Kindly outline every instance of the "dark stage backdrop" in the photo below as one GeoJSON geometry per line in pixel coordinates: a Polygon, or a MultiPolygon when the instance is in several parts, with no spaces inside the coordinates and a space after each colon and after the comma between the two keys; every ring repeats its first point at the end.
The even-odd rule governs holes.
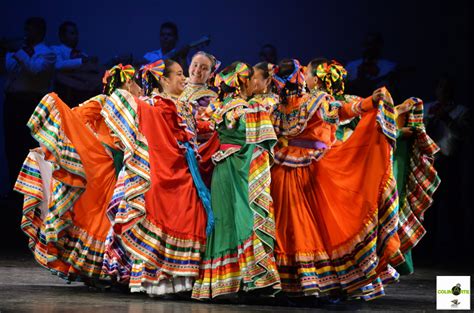
{"type": "MultiPolygon", "coordinates": [[[[460,90],[466,90],[469,71],[467,64],[472,51],[468,50],[468,7],[461,1],[414,1],[410,0],[392,1],[280,1],[253,1],[249,0],[231,1],[170,1],[136,0],[99,1],[95,0],[69,1],[52,0],[46,1],[19,1],[7,0],[2,2],[2,12],[6,12],[0,20],[0,36],[21,36],[23,21],[30,16],[43,16],[47,21],[48,26],[47,43],[58,44],[57,29],[62,21],[71,20],[78,24],[80,32],[80,48],[92,55],[98,55],[103,62],[115,55],[130,53],[141,57],[146,52],[159,48],[159,27],[162,22],[170,20],[178,25],[180,33],[180,44],[185,44],[203,35],[211,35],[212,42],[208,49],[226,64],[238,59],[253,63],[258,61],[258,51],[264,43],[273,43],[278,49],[280,57],[298,57],[305,63],[313,57],[322,56],[347,61],[360,57],[362,40],[368,31],[380,31],[385,37],[385,57],[404,65],[416,65],[416,72],[409,77],[404,93],[428,99],[433,97],[434,81],[442,71],[456,75],[460,90]]],[[[466,104],[467,96],[463,95],[461,101],[466,104]]]]}
{"type": "MultiPolygon", "coordinates": [[[[80,1],[20,1],[6,0],[1,3],[0,37],[22,36],[23,21],[30,16],[43,16],[48,23],[47,44],[58,44],[57,29],[62,21],[71,20],[78,24],[80,35],[79,48],[92,55],[98,55],[103,63],[115,55],[131,54],[142,57],[145,52],[159,48],[159,27],[162,22],[173,21],[178,25],[180,34],[179,45],[183,45],[204,35],[210,35],[212,41],[207,50],[215,55],[226,64],[238,59],[253,63],[257,62],[259,49],[265,42],[277,46],[279,57],[296,57],[306,64],[312,57],[324,56],[345,62],[361,57],[361,43],[367,32],[381,32],[385,40],[384,58],[394,61],[399,64],[414,67],[414,71],[404,77],[400,85],[399,100],[409,96],[416,96],[428,101],[433,100],[436,79],[445,72],[455,79],[458,103],[470,106],[472,87],[471,73],[473,52],[469,44],[472,34],[469,23],[472,16],[469,1],[416,1],[410,0],[388,1],[257,1],[253,0],[227,1],[154,1],[150,0],[80,1]]],[[[436,232],[446,232],[447,239],[452,238],[458,252],[462,257],[467,255],[465,244],[472,246],[472,217],[470,201],[470,173],[465,175],[459,186],[441,186],[441,188],[458,188],[460,197],[456,214],[457,224],[446,229],[437,229],[436,232]]],[[[24,240],[12,218],[19,218],[20,207],[15,213],[10,212],[2,221],[1,233],[14,235],[23,246],[24,240]]],[[[9,245],[5,242],[2,236],[2,245],[9,245]]]]}

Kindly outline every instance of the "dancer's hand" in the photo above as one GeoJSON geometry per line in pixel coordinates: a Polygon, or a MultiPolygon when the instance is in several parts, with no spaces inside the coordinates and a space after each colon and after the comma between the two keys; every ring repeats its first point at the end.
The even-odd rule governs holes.
{"type": "Polygon", "coordinates": [[[399,137],[405,138],[409,138],[413,136],[415,132],[415,129],[410,127],[402,127],[400,130],[401,136],[399,137]]]}
{"type": "Polygon", "coordinates": [[[384,100],[384,94],[385,88],[380,88],[376,90],[375,90],[372,95],[372,99],[373,105],[375,108],[378,107],[379,103],[384,100]]]}

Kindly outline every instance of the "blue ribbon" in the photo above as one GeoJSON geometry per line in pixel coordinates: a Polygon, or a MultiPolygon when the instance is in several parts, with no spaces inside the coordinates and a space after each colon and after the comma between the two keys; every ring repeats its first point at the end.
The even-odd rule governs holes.
{"type": "Polygon", "coordinates": [[[189,142],[179,143],[186,148],[185,155],[196,189],[206,211],[207,217],[206,234],[209,236],[212,232],[215,224],[213,212],[211,206],[211,198],[210,191],[204,183],[200,174],[195,154],[193,149],[189,142]]]}

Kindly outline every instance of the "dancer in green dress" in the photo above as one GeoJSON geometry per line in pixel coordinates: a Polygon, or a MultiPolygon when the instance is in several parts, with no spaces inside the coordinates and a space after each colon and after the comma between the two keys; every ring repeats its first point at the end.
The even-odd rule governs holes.
{"type": "Polygon", "coordinates": [[[250,79],[253,73],[252,68],[245,63],[235,62],[220,73],[216,79],[215,85],[220,87],[219,105],[212,118],[215,123],[221,145],[220,150],[213,155],[213,160],[216,165],[212,177],[211,192],[212,206],[215,216],[215,227],[213,233],[208,238],[206,250],[201,266],[199,278],[195,283],[192,296],[197,299],[209,299],[224,295],[234,294],[241,290],[247,291],[261,289],[273,293],[280,289],[280,281],[273,254],[275,228],[270,190],[270,167],[273,147],[276,142],[276,138],[268,112],[264,111],[257,102],[244,100],[252,93],[250,79]]]}

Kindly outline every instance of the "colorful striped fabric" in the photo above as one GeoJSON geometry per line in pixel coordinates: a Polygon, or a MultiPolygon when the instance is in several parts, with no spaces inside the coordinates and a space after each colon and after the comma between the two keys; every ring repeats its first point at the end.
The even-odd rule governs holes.
{"type": "Polygon", "coordinates": [[[195,119],[192,112],[192,107],[187,103],[176,101],[176,105],[178,117],[178,123],[180,127],[184,129],[188,135],[188,139],[196,155],[197,159],[200,159],[198,148],[197,135],[197,130],[196,126],[195,119]]]}
{"type": "Polygon", "coordinates": [[[187,103],[196,101],[200,99],[201,98],[206,97],[213,98],[213,99],[217,98],[217,93],[210,89],[209,88],[206,84],[202,85],[198,85],[188,84],[178,99],[180,101],[184,103],[187,103]]]}
{"type": "Polygon", "coordinates": [[[227,73],[221,72],[217,74],[215,79],[214,84],[216,87],[220,87],[220,84],[223,83],[228,86],[238,88],[240,85],[240,80],[246,79],[250,79],[250,70],[249,66],[245,63],[240,62],[235,66],[234,70],[227,73]]]}
{"type": "Polygon", "coordinates": [[[272,254],[269,252],[267,244],[262,242],[258,235],[254,232],[250,238],[240,245],[237,246],[237,252],[227,254],[219,258],[203,260],[200,266],[200,276],[195,282],[193,289],[192,298],[197,299],[209,299],[228,294],[237,293],[241,288],[245,291],[266,288],[271,288],[269,292],[271,295],[281,288],[279,282],[279,275],[272,254]]]}
{"type": "MultiPolygon", "coordinates": [[[[308,122],[319,109],[321,105],[326,99],[327,102],[330,97],[326,92],[314,92],[301,97],[305,97],[302,104],[300,104],[289,111],[285,109],[284,104],[280,104],[280,107],[273,111],[272,116],[272,122],[274,126],[275,132],[278,136],[297,136],[305,129],[308,122]]],[[[298,101],[301,96],[295,95],[287,98],[289,103],[298,101]]]]}
{"type": "Polygon", "coordinates": [[[39,148],[30,152],[25,160],[13,190],[20,192],[24,195],[23,214],[21,224],[21,228],[28,237],[28,245],[34,254],[36,260],[42,265],[47,268],[48,260],[54,257],[48,254],[44,247],[44,242],[41,246],[40,239],[45,236],[42,234],[43,220],[46,216],[49,199],[46,199],[47,189],[48,186],[44,186],[45,178],[41,170],[40,163],[42,160],[44,163],[44,154],[39,148]],[[42,206],[46,206],[46,212],[42,212],[42,206]],[[44,252],[40,253],[42,249],[44,252]]]}
{"type": "Polygon", "coordinates": [[[294,68],[294,69],[292,73],[286,77],[284,78],[278,75],[279,69],[278,67],[275,68],[274,75],[272,75],[272,79],[274,83],[278,90],[279,90],[283,89],[288,82],[299,86],[303,86],[305,78],[304,77],[304,67],[302,66],[301,65],[299,61],[295,59],[292,60],[294,68]]]}
{"type": "Polygon", "coordinates": [[[339,110],[342,106],[340,102],[336,101],[323,101],[319,109],[319,113],[322,120],[330,124],[333,124],[338,125],[339,123],[339,110]]]}
{"type": "Polygon", "coordinates": [[[406,187],[406,200],[400,210],[400,219],[399,234],[401,241],[401,251],[405,252],[412,249],[421,239],[427,233],[422,224],[424,217],[424,213],[431,205],[433,201],[433,195],[440,183],[440,179],[434,167],[434,156],[440,149],[433,140],[427,135],[423,122],[423,101],[418,98],[409,98],[402,104],[408,104],[412,105],[412,109],[408,115],[407,126],[415,129],[415,137],[411,149],[409,159],[409,172],[406,187]]]}
{"type": "Polygon", "coordinates": [[[32,135],[37,141],[45,146],[53,155],[59,166],[67,171],[83,178],[85,183],[85,172],[81,162],[80,157],[76,150],[70,141],[65,135],[61,127],[61,119],[59,111],[55,107],[55,99],[51,93],[43,97],[43,98],[35,109],[27,124],[31,131],[32,135]]]}
{"type": "MultiPolygon", "coordinates": [[[[293,255],[281,254],[276,255],[283,290],[292,295],[314,295],[321,296],[330,294],[332,290],[342,290],[350,297],[359,297],[365,300],[376,299],[384,294],[384,284],[398,280],[398,274],[389,264],[390,260],[398,251],[398,196],[391,161],[386,166],[386,172],[379,190],[378,206],[367,219],[358,236],[342,245],[330,255],[324,253],[300,252],[293,255]]],[[[395,127],[395,120],[387,113],[395,111],[388,93],[383,106],[379,106],[377,115],[371,115],[375,122],[380,126],[388,141],[392,140],[391,134],[395,127]]],[[[392,154],[391,148],[387,153],[392,154]]],[[[391,160],[391,156],[386,159],[391,160]]]]}
{"type": "Polygon", "coordinates": [[[71,141],[64,133],[59,106],[63,106],[64,111],[70,109],[53,94],[48,94],[41,100],[27,124],[30,129],[34,138],[47,149],[47,153],[52,155],[47,159],[53,161],[54,171],[64,170],[76,177],[74,185],[60,181],[55,177],[51,177],[51,183],[40,190],[38,189],[40,181],[44,183],[45,177],[38,176],[38,170],[40,163],[34,161],[30,155],[25,162],[14,189],[25,195],[24,206],[24,214],[22,228],[29,237],[29,245],[33,252],[36,260],[42,265],[68,280],[74,280],[86,277],[105,279],[109,277],[103,274],[102,269],[104,242],[96,238],[85,230],[74,224],[73,219],[73,207],[75,203],[85,190],[86,182],[86,176],[79,154],[71,141]],[[38,206],[40,201],[45,201],[44,197],[50,190],[51,194],[47,205],[48,209],[42,220],[38,219],[38,206]],[[43,193],[41,198],[39,192],[43,193]]]}
{"type": "MultiPolygon", "coordinates": [[[[146,215],[144,193],[150,188],[150,168],[148,150],[146,138],[138,131],[137,115],[136,113],[137,105],[132,95],[125,91],[117,89],[107,100],[107,102],[102,111],[104,117],[107,124],[112,131],[119,139],[125,148],[124,159],[124,165],[125,169],[124,177],[125,185],[121,199],[118,205],[117,211],[114,217],[113,224],[118,224],[126,228],[133,226],[126,223],[142,218],[146,215]]],[[[117,195],[114,195],[112,199],[116,201],[117,195]]]]}
{"type": "Polygon", "coordinates": [[[248,200],[254,213],[254,227],[255,235],[263,245],[262,254],[256,254],[255,264],[263,266],[267,271],[261,269],[255,274],[264,277],[256,282],[262,286],[273,286],[274,291],[281,289],[279,276],[277,270],[273,252],[275,240],[275,225],[273,207],[273,202],[270,191],[271,179],[271,173],[270,168],[273,163],[273,148],[277,141],[276,135],[274,131],[269,112],[265,110],[263,102],[259,102],[259,98],[254,98],[249,101],[249,105],[246,109],[245,117],[246,129],[246,142],[249,144],[257,144],[252,156],[248,177],[248,200]]]}
{"type": "Polygon", "coordinates": [[[275,163],[291,167],[301,167],[308,166],[311,162],[320,160],[324,155],[327,149],[304,149],[303,153],[296,155],[287,152],[285,148],[288,146],[288,140],[301,134],[306,128],[309,121],[313,118],[314,114],[318,114],[328,122],[333,123],[338,123],[338,118],[333,119],[334,115],[338,113],[337,108],[341,106],[338,102],[334,102],[332,97],[328,94],[322,91],[314,90],[309,94],[302,97],[296,95],[288,98],[288,105],[280,104],[280,107],[274,110],[272,114],[272,120],[275,131],[279,138],[279,146],[275,153],[275,163]],[[298,105],[295,102],[302,101],[303,103],[298,105]]]}
{"type": "Polygon", "coordinates": [[[256,101],[250,101],[249,105],[244,101],[226,99],[220,108],[220,116],[218,120],[222,123],[225,115],[244,107],[245,115],[240,117],[246,125],[246,144],[257,144],[253,152],[248,175],[248,199],[253,215],[253,230],[251,236],[235,249],[217,257],[207,259],[204,257],[200,267],[200,274],[194,285],[192,297],[196,299],[209,299],[228,294],[237,293],[241,288],[245,291],[264,288],[269,288],[268,292],[272,294],[281,289],[280,280],[273,253],[275,237],[275,226],[270,186],[271,177],[270,168],[273,147],[277,141],[270,119],[269,113],[256,101]]]}
{"type": "MultiPolygon", "coordinates": [[[[387,249],[387,242],[397,233],[398,211],[398,197],[396,191],[396,183],[393,177],[385,179],[385,183],[381,187],[381,197],[379,201],[379,207],[369,218],[358,236],[351,241],[342,246],[331,256],[323,254],[319,255],[311,253],[298,253],[293,258],[283,255],[277,255],[277,261],[284,291],[297,295],[322,295],[334,290],[343,289],[351,296],[359,296],[362,289],[372,283],[383,270],[379,269],[388,267],[387,261],[394,252],[393,249],[387,249]],[[383,257],[387,260],[384,265],[380,261],[383,257]],[[382,256],[387,251],[392,251],[388,256],[382,256]]],[[[370,291],[365,290],[363,294],[368,299],[381,290],[380,288],[370,291]]]]}
{"type": "Polygon", "coordinates": [[[278,95],[273,93],[269,93],[265,94],[260,94],[254,95],[250,101],[249,102],[253,101],[257,101],[263,109],[271,114],[274,111],[278,104],[280,100],[278,95]]]}
{"type": "Polygon", "coordinates": [[[276,143],[277,138],[271,121],[270,113],[265,109],[264,104],[265,99],[255,98],[248,101],[248,106],[245,111],[246,113],[246,133],[247,143],[259,143],[267,141],[271,142],[276,143]]]}
{"type": "MultiPolygon", "coordinates": [[[[173,277],[190,277],[197,276],[199,269],[199,263],[204,247],[199,238],[184,238],[158,226],[148,219],[145,200],[145,194],[149,189],[151,184],[148,142],[138,128],[138,104],[130,93],[123,90],[116,90],[108,100],[103,113],[110,128],[120,140],[125,148],[124,165],[121,175],[120,183],[117,187],[108,213],[118,237],[110,241],[111,246],[107,247],[108,255],[106,269],[112,273],[122,275],[122,282],[130,278],[129,286],[133,292],[145,291],[149,293],[156,291],[160,293],[172,293],[181,287],[171,283],[173,277]]],[[[178,121],[180,125],[187,123],[187,119],[178,113],[181,120],[178,121]]],[[[193,130],[187,126],[182,127],[189,133],[193,130]]]]}
{"type": "Polygon", "coordinates": [[[106,247],[104,255],[103,271],[112,277],[114,277],[118,283],[124,284],[128,284],[130,278],[133,261],[120,240],[120,236],[115,232],[113,227],[115,222],[115,218],[118,212],[120,204],[124,204],[125,186],[126,167],[123,167],[119,174],[112,199],[107,210],[107,216],[112,223],[112,227],[107,237],[105,245],[106,247]]]}
{"type": "Polygon", "coordinates": [[[247,107],[248,103],[242,99],[238,98],[234,99],[230,98],[226,98],[223,102],[218,104],[217,108],[213,112],[211,119],[214,124],[217,125],[222,123],[227,112],[239,107],[247,107]]]}
{"type": "Polygon", "coordinates": [[[378,109],[377,120],[380,125],[383,132],[386,136],[393,147],[395,147],[396,143],[397,133],[397,126],[395,122],[396,112],[395,114],[395,109],[391,95],[384,86],[382,89],[383,96],[383,100],[379,102],[378,109]]]}

